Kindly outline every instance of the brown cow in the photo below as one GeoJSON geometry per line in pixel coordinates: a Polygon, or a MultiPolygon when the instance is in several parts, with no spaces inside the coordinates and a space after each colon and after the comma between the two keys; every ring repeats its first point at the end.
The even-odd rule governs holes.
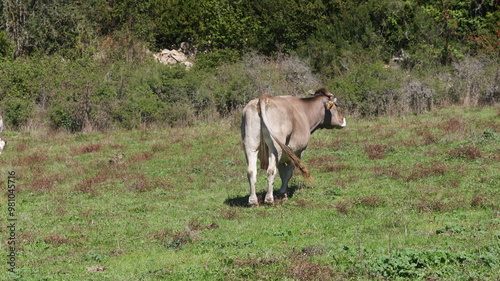
{"type": "Polygon", "coordinates": [[[267,170],[268,187],[265,199],[266,204],[274,204],[273,189],[274,179],[278,169],[282,182],[280,193],[286,195],[289,180],[292,176],[294,168],[298,167],[306,178],[310,178],[310,174],[300,159],[309,142],[311,134],[318,129],[330,129],[335,128],[340,129],[346,127],[346,122],[337,109],[336,100],[330,92],[325,89],[320,89],[310,98],[300,98],[289,96],[279,96],[275,97],[265,94],[260,97],[249,102],[243,110],[241,129],[242,138],[247,162],[247,174],[250,187],[249,205],[254,206],[258,205],[255,187],[257,176],[257,158],[260,158],[261,168],[267,170]]]}

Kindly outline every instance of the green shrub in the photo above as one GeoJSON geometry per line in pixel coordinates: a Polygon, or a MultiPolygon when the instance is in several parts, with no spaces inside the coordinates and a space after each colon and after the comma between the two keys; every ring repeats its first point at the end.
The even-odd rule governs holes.
{"type": "Polygon", "coordinates": [[[13,98],[9,98],[5,100],[4,99],[5,115],[3,116],[4,122],[15,129],[20,129],[20,127],[26,124],[31,117],[33,110],[34,105],[32,101],[15,97],[13,98]]]}
{"type": "MultiPolygon", "coordinates": [[[[494,103],[499,100],[497,81],[500,76],[495,59],[484,57],[468,57],[449,66],[437,65],[424,71],[417,68],[405,69],[403,65],[391,62],[374,61],[365,54],[358,54],[353,51],[339,51],[340,59],[331,55],[338,51],[333,46],[318,57],[330,57],[332,65],[326,73],[333,72],[333,77],[313,72],[308,60],[292,55],[282,54],[275,59],[252,52],[235,62],[218,64],[216,68],[194,67],[188,71],[182,65],[168,66],[158,63],[151,58],[116,61],[88,57],[72,61],[58,56],[41,56],[0,62],[0,110],[5,113],[6,123],[15,128],[19,128],[33,118],[36,124],[49,124],[52,128],[70,131],[104,131],[110,128],[136,128],[143,125],[164,124],[171,126],[185,126],[207,118],[232,116],[250,100],[262,94],[306,96],[320,87],[326,87],[339,98],[339,105],[350,114],[355,113],[364,116],[395,115],[412,113],[420,114],[431,109],[435,104],[442,106],[453,104],[480,105],[494,103]],[[38,114],[31,113],[35,106],[38,114]]],[[[312,63],[321,63],[312,57],[312,63]]]]}
{"type": "Polygon", "coordinates": [[[341,103],[343,107],[352,112],[356,112],[363,116],[376,116],[385,114],[391,111],[398,102],[399,97],[398,93],[399,85],[398,80],[402,75],[396,71],[384,68],[382,64],[375,64],[367,66],[358,66],[353,70],[346,74],[342,77],[335,79],[329,87],[331,91],[335,92],[341,99],[341,103]]]}
{"type": "Polygon", "coordinates": [[[162,102],[157,99],[158,98],[151,93],[146,92],[141,95],[128,96],[130,97],[121,101],[111,114],[114,120],[127,129],[136,128],[141,125],[153,123],[157,121],[161,111],[164,110],[164,106],[162,102]]]}
{"type": "Polygon", "coordinates": [[[243,105],[253,97],[255,89],[254,84],[251,78],[244,67],[244,63],[239,63],[235,64],[227,64],[222,66],[214,77],[210,81],[210,90],[213,96],[217,110],[222,116],[226,116],[241,105],[243,105]]]}
{"type": "Polygon", "coordinates": [[[50,107],[49,113],[50,123],[53,129],[63,129],[67,131],[74,132],[80,131],[83,127],[83,122],[78,118],[74,108],[72,105],[64,104],[60,104],[50,107]]]}
{"type": "Polygon", "coordinates": [[[162,115],[160,122],[164,120],[166,125],[173,127],[181,127],[190,126],[194,125],[197,118],[196,112],[192,105],[187,103],[172,103],[165,106],[164,109],[160,115],[162,115]]]}
{"type": "Polygon", "coordinates": [[[5,32],[6,31],[0,30],[0,61],[5,58],[10,58],[12,54],[12,45],[10,41],[9,41],[5,32]]]}
{"type": "Polygon", "coordinates": [[[36,94],[39,90],[40,86],[37,82],[37,78],[39,75],[40,68],[32,61],[28,60],[25,61],[21,60],[16,60],[12,61],[2,61],[0,64],[0,100],[7,98],[17,98],[32,101],[36,94]]]}
{"type": "Polygon", "coordinates": [[[424,278],[430,275],[436,275],[439,277],[452,276],[454,272],[456,265],[472,261],[470,256],[463,254],[440,250],[430,251],[424,251],[413,249],[405,249],[395,251],[389,255],[380,255],[371,260],[367,260],[367,268],[373,275],[388,278],[424,278]]]}
{"type": "Polygon", "coordinates": [[[219,49],[209,52],[197,54],[196,63],[194,69],[208,70],[215,69],[224,64],[233,63],[237,62],[241,55],[239,51],[231,49],[219,49]]]}

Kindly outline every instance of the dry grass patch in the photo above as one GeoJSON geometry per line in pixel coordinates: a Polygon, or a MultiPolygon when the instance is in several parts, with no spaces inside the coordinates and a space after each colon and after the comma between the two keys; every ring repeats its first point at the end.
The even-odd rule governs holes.
{"type": "Polygon", "coordinates": [[[319,246],[307,246],[303,248],[299,254],[301,254],[307,256],[312,256],[323,255],[324,253],[324,248],[319,246]]]}
{"type": "Polygon", "coordinates": [[[372,170],[375,175],[380,176],[385,176],[396,179],[400,179],[401,177],[401,175],[398,169],[393,167],[375,166],[372,170]]]}
{"type": "MultiPolygon", "coordinates": [[[[19,234],[19,241],[22,243],[26,243],[35,242],[36,240],[36,236],[35,232],[22,232],[20,233],[19,234]]],[[[39,233],[39,230],[37,230],[36,233],[39,233]]]]}
{"type": "Polygon", "coordinates": [[[21,142],[16,145],[15,150],[18,152],[23,152],[27,150],[29,150],[29,145],[24,142],[21,142]]]}
{"type": "Polygon", "coordinates": [[[423,137],[424,141],[424,145],[430,145],[438,142],[438,138],[434,135],[427,131],[420,131],[416,133],[418,134],[416,135],[423,137]]]}
{"type": "Polygon", "coordinates": [[[420,198],[419,201],[412,204],[415,209],[420,213],[436,212],[440,212],[444,211],[448,209],[446,205],[443,201],[442,199],[434,199],[420,198]]]}
{"type": "Polygon", "coordinates": [[[16,161],[14,163],[15,166],[29,166],[29,167],[43,164],[49,160],[49,157],[39,152],[34,153],[28,156],[22,157],[21,157],[16,161]]]}
{"type": "Polygon", "coordinates": [[[338,172],[346,170],[349,170],[351,167],[347,165],[340,163],[337,163],[333,164],[324,166],[322,170],[326,172],[338,172]]]}
{"type": "Polygon", "coordinates": [[[319,204],[313,201],[307,200],[300,198],[298,198],[293,201],[297,204],[298,207],[303,208],[320,208],[321,206],[321,204],[319,204]]]}
{"type": "Polygon", "coordinates": [[[59,235],[55,233],[52,233],[42,239],[44,242],[53,245],[62,245],[67,244],[74,243],[74,242],[67,238],[59,235]]]}
{"type": "Polygon", "coordinates": [[[238,220],[241,218],[236,210],[236,208],[230,208],[232,209],[227,209],[220,211],[218,216],[216,217],[226,220],[238,220]]]}
{"type": "Polygon", "coordinates": [[[109,179],[108,177],[102,174],[100,174],[93,177],[85,179],[81,182],[77,184],[76,183],[75,190],[95,196],[99,194],[99,192],[94,188],[99,184],[105,182],[109,179]]]}
{"type": "Polygon", "coordinates": [[[376,144],[372,145],[368,145],[365,147],[365,151],[367,154],[369,159],[381,159],[385,158],[387,153],[388,147],[388,145],[382,144],[376,144]]]}
{"type": "Polygon", "coordinates": [[[339,158],[332,156],[321,156],[319,157],[314,157],[307,160],[307,164],[313,167],[323,168],[324,167],[330,165],[339,161],[339,158]]]}
{"type": "Polygon", "coordinates": [[[211,230],[219,228],[219,226],[216,222],[205,226],[201,225],[201,224],[197,218],[191,219],[183,231],[174,231],[167,229],[157,231],[150,236],[164,245],[168,248],[172,248],[178,250],[184,247],[185,245],[193,243],[194,241],[198,239],[199,231],[204,230],[211,230]]]}
{"type": "Polygon", "coordinates": [[[146,151],[139,153],[140,154],[134,156],[130,158],[130,161],[132,164],[138,162],[142,162],[147,161],[153,158],[154,154],[154,152],[147,152],[146,151]]]}
{"type": "Polygon", "coordinates": [[[124,179],[124,184],[126,189],[130,191],[137,192],[146,192],[151,190],[155,188],[155,186],[151,184],[147,177],[143,174],[135,174],[127,176],[124,179]]]}
{"type": "Polygon", "coordinates": [[[462,119],[458,117],[454,116],[455,117],[452,117],[445,122],[442,123],[441,128],[446,132],[450,133],[454,133],[458,132],[463,131],[464,127],[462,119]]]}
{"type": "Polygon", "coordinates": [[[89,144],[79,147],[75,147],[71,148],[72,155],[74,156],[82,154],[90,153],[99,151],[103,149],[103,145],[99,143],[91,143],[93,144],[89,144]]]}
{"type": "Polygon", "coordinates": [[[490,208],[494,210],[500,210],[500,207],[495,204],[495,202],[492,202],[492,198],[488,196],[484,195],[477,194],[472,198],[470,202],[470,206],[473,208],[479,208],[486,209],[490,208]]]}
{"type": "Polygon", "coordinates": [[[476,147],[472,145],[468,145],[468,146],[450,150],[448,151],[448,155],[453,158],[466,158],[470,160],[472,160],[483,157],[480,151],[477,147],[476,147]]]}
{"type": "Polygon", "coordinates": [[[34,177],[34,178],[31,182],[31,184],[26,188],[28,188],[35,192],[38,191],[47,191],[52,190],[55,182],[62,182],[63,180],[60,176],[56,175],[45,175],[41,174],[39,175],[34,177]]]}
{"type": "Polygon", "coordinates": [[[159,230],[150,235],[150,238],[157,240],[158,242],[162,244],[166,244],[170,239],[173,232],[171,229],[161,229],[163,230],[159,230]]]}
{"type": "Polygon", "coordinates": [[[251,258],[249,259],[235,259],[234,261],[234,265],[240,267],[250,267],[255,268],[263,265],[267,265],[275,263],[279,261],[279,259],[277,258],[251,258]]]}
{"type": "Polygon", "coordinates": [[[361,197],[355,200],[362,206],[369,207],[373,208],[381,206],[385,203],[385,200],[380,197],[376,195],[368,195],[370,196],[361,197]]]}
{"type": "Polygon", "coordinates": [[[472,206],[470,200],[465,199],[463,195],[459,194],[448,193],[443,195],[438,196],[434,196],[430,193],[422,196],[416,201],[412,203],[412,207],[420,213],[444,212],[459,209],[468,209],[472,206]]]}
{"type": "Polygon", "coordinates": [[[446,174],[447,170],[447,168],[445,164],[439,162],[435,162],[428,166],[419,165],[413,170],[409,176],[408,175],[407,181],[417,180],[422,178],[426,178],[431,176],[438,175],[442,176],[442,175],[446,174]]]}
{"type": "Polygon", "coordinates": [[[169,149],[169,145],[167,144],[153,144],[151,148],[153,152],[157,152],[168,151],[169,149]]]}
{"type": "Polygon", "coordinates": [[[296,254],[291,257],[292,263],[289,267],[288,272],[289,277],[292,278],[303,281],[314,280],[346,280],[346,277],[341,274],[335,273],[332,268],[324,265],[320,265],[309,260],[304,257],[303,254],[296,254]]]}
{"type": "Polygon", "coordinates": [[[352,210],[354,207],[354,203],[353,205],[352,201],[348,200],[349,201],[341,201],[334,204],[334,206],[338,212],[339,213],[345,215],[349,214],[352,210]]]}

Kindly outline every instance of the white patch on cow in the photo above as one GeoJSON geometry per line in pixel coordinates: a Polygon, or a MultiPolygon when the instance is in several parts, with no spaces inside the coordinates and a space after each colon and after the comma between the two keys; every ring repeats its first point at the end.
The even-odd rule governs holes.
{"type": "Polygon", "coordinates": [[[346,120],[347,119],[343,118],[343,122],[340,126],[343,128],[344,127],[346,127],[346,120]]]}

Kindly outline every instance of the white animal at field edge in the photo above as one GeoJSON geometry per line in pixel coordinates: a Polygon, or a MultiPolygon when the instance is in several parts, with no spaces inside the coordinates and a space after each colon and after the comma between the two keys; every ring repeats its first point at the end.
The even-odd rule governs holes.
{"type": "MultiPolygon", "coordinates": [[[[3,150],[6,143],[0,138],[0,154],[1,154],[3,150]]],[[[0,117],[0,134],[2,133],[3,129],[3,120],[1,116],[0,117]]]]}

